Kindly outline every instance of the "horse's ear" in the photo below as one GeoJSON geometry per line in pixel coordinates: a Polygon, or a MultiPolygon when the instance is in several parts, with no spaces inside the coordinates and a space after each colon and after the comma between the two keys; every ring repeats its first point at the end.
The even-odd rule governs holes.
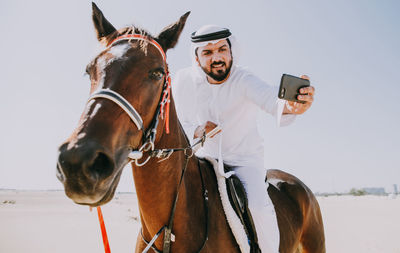
{"type": "Polygon", "coordinates": [[[93,1],[92,4],[92,18],[95,28],[98,40],[102,42],[103,38],[112,33],[116,30],[112,24],[106,19],[101,11],[93,1]]]}
{"type": "Polygon", "coordinates": [[[177,22],[166,27],[162,30],[156,39],[165,51],[175,46],[182,31],[186,22],[188,15],[189,17],[190,11],[186,13],[177,21],[177,22]]]}

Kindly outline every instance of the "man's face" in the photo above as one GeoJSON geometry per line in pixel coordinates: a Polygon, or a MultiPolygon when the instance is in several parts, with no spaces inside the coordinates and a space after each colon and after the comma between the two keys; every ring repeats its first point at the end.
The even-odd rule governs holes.
{"type": "Polygon", "coordinates": [[[230,47],[226,39],[224,39],[215,44],[210,43],[205,46],[197,48],[197,55],[196,59],[199,65],[207,75],[213,79],[218,82],[225,80],[229,73],[232,65],[232,56],[231,52],[230,47]]]}

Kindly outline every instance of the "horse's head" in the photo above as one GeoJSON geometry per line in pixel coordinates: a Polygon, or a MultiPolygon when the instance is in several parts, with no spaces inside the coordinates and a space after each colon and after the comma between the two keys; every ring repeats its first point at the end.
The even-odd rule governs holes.
{"type": "Polygon", "coordinates": [[[57,177],[64,184],[66,195],[77,203],[93,206],[104,204],[112,199],[124,166],[128,163],[128,156],[131,151],[139,148],[146,141],[145,130],[149,129],[157,116],[156,112],[160,111],[162,97],[165,89],[168,84],[168,69],[165,59],[165,51],[174,47],[187,19],[189,12],[182,16],[179,21],[165,28],[157,37],[153,37],[146,32],[134,27],[128,27],[117,31],[106,19],[100,10],[93,3],[93,20],[98,40],[107,47],[86,67],[91,81],[91,95],[77,127],[67,141],[60,146],[57,167],[57,177]]]}

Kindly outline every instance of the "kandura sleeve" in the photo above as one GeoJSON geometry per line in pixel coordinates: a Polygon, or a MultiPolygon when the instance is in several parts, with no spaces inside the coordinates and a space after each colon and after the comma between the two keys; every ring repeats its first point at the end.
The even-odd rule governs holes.
{"type": "Polygon", "coordinates": [[[293,114],[283,114],[283,111],[286,101],[278,98],[278,93],[279,87],[275,86],[271,86],[259,78],[252,74],[248,73],[242,78],[242,82],[240,83],[243,94],[251,101],[257,105],[263,110],[268,113],[272,115],[276,118],[278,126],[285,126],[291,124],[295,120],[296,116],[293,114]]]}
{"type": "Polygon", "coordinates": [[[172,80],[172,93],[175,105],[179,120],[191,144],[193,144],[193,140],[195,129],[197,128],[197,124],[195,116],[195,102],[193,99],[194,92],[191,92],[193,86],[193,82],[191,77],[187,73],[183,73],[183,71],[178,71],[172,80]]]}

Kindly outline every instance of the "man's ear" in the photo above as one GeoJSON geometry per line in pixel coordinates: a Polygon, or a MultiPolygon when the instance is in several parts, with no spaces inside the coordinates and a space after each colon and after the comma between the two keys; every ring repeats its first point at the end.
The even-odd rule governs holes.
{"type": "Polygon", "coordinates": [[[189,17],[190,11],[186,13],[177,21],[177,22],[166,27],[162,30],[156,39],[165,51],[175,46],[182,31],[186,22],[188,15],[189,17]]]}
{"type": "Polygon", "coordinates": [[[116,31],[116,30],[112,24],[106,19],[101,11],[93,1],[92,3],[92,18],[95,28],[98,40],[101,41],[107,36],[116,31]]]}
{"type": "Polygon", "coordinates": [[[201,64],[200,64],[198,56],[196,54],[195,59],[199,67],[200,66],[201,68],[201,64]]]}

